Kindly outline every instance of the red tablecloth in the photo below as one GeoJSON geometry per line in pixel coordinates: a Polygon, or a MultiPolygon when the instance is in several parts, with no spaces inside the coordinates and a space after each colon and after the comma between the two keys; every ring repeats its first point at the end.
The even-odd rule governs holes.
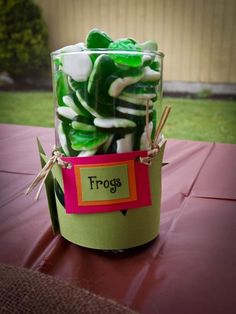
{"type": "Polygon", "coordinates": [[[35,137],[39,137],[48,154],[54,145],[54,130],[47,128],[1,125],[0,130],[0,250],[0,262],[9,264],[22,266],[58,277],[105,297],[111,298],[142,313],[215,313],[236,313],[236,251],[235,247],[236,227],[236,145],[173,140],[168,141],[164,158],[169,164],[163,168],[163,186],[161,217],[161,235],[150,245],[141,249],[134,249],[122,254],[114,255],[73,245],[58,235],[52,235],[45,193],[43,192],[38,202],[34,201],[35,192],[26,197],[23,193],[40,168],[35,137]]]}

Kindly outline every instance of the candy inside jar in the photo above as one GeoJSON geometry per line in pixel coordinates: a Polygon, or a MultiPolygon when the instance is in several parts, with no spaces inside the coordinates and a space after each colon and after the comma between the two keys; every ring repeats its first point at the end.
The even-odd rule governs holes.
{"type": "Polygon", "coordinates": [[[129,38],[113,40],[105,33],[97,29],[93,29],[88,35],[85,42],[63,48],[52,53],[55,111],[56,109],[56,144],[65,156],[89,156],[102,154],[121,153],[137,150],[149,150],[149,144],[146,138],[147,131],[154,138],[157,121],[161,111],[162,83],[162,66],[163,54],[157,51],[157,43],[150,41],[139,43],[133,39],[129,38]]]}

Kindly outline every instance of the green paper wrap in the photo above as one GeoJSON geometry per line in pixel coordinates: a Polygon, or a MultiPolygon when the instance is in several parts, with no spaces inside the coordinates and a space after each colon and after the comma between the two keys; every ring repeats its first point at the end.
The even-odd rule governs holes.
{"type": "MultiPolygon", "coordinates": [[[[143,208],[131,209],[124,215],[119,211],[107,213],[91,214],[67,214],[58,197],[58,193],[55,193],[56,203],[57,220],[59,224],[60,233],[63,237],[71,242],[81,246],[95,249],[108,250],[126,249],[139,246],[149,242],[157,237],[159,233],[160,219],[161,189],[161,174],[163,155],[165,147],[164,143],[149,167],[150,182],[151,186],[152,205],[143,208]]],[[[63,185],[61,169],[56,163],[52,170],[54,179],[63,191],[63,185]]],[[[47,162],[47,157],[41,154],[42,159],[47,162]]]]}

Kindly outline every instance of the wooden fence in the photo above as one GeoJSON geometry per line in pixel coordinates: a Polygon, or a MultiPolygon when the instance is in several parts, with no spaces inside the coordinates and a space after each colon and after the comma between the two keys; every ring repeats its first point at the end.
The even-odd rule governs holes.
{"type": "Polygon", "coordinates": [[[236,83],[236,0],[230,0],[105,0],[36,0],[42,8],[44,17],[49,29],[50,41],[50,49],[54,50],[68,44],[84,41],[86,35],[91,28],[98,27],[110,34],[111,38],[132,37],[142,42],[149,39],[157,40],[160,50],[165,53],[165,63],[164,79],[172,81],[183,81],[217,83],[236,83]]]}

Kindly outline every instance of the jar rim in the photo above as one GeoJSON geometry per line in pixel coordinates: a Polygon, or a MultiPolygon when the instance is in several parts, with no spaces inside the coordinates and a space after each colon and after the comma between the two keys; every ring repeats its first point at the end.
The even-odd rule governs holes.
{"type": "Polygon", "coordinates": [[[101,53],[108,54],[124,54],[139,55],[155,55],[163,58],[165,56],[163,52],[159,51],[154,51],[148,50],[142,51],[122,50],[107,49],[99,48],[87,49],[87,48],[80,51],[81,50],[75,51],[64,51],[63,53],[63,48],[61,48],[50,53],[51,57],[53,57],[61,55],[66,55],[81,54],[85,53],[92,54],[103,54],[101,53]]]}

